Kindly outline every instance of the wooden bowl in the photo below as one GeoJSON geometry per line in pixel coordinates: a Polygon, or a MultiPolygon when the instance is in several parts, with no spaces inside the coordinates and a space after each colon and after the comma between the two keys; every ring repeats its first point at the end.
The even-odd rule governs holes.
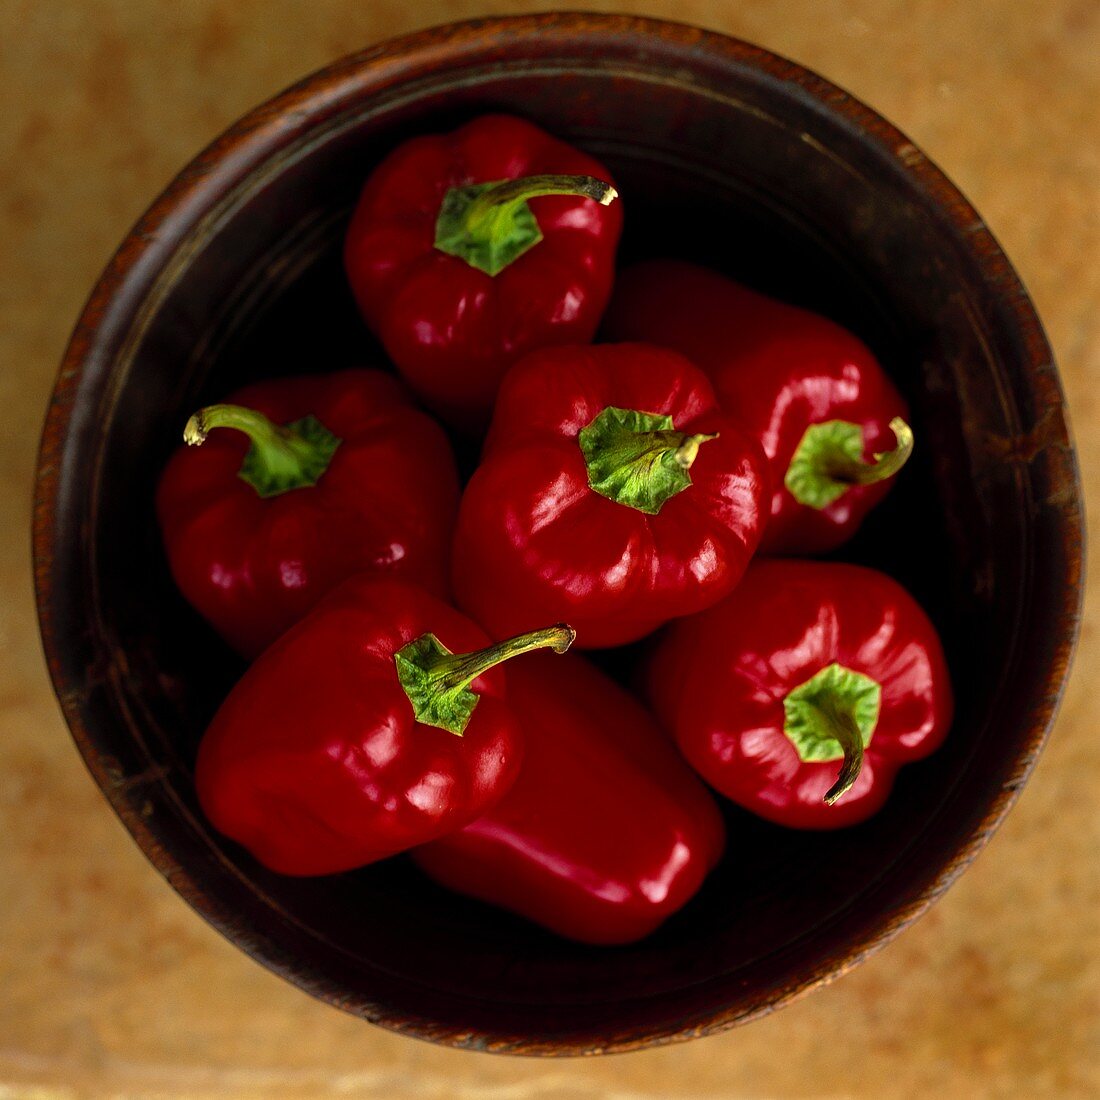
{"type": "Polygon", "coordinates": [[[966,866],[1000,822],[1030,772],[1055,713],[1077,630],[1081,593],[1082,501],[1058,377],[1039,322],[1022,285],[977,213],[919,149],[869,109],[820,77],[754,46],[685,26],[627,17],[547,14],[455,24],[387,43],[336,63],[248,115],[186,168],[128,236],[102,276],[74,332],[49,409],[38,470],[35,523],[36,576],[42,634],[57,695],[91,773],[153,864],[190,904],[242,950],[316,996],[391,1030],[453,1046],[530,1054],[614,1052],[708,1033],[757,1017],[849,969],[918,916],[966,866]],[[180,599],[169,579],[153,513],[153,487],[189,411],[244,381],[277,373],[326,370],[379,357],[344,287],[338,251],[349,210],[370,167],[406,136],[448,128],[486,109],[521,113],[606,160],[618,178],[627,222],[623,259],[671,253],[713,264],[767,291],[827,313],[857,332],[875,349],[912,404],[919,444],[912,470],[843,556],[885,568],[914,590],[944,634],[958,697],[958,718],[945,748],[904,772],[885,811],[865,825],[827,836],[784,831],[728,807],[730,852],[699,896],[656,934],[631,947],[587,949],[432,886],[403,859],[323,880],[273,876],[209,828],[197,806],[190,773],[204,724],[242,667],[180,599]]]}

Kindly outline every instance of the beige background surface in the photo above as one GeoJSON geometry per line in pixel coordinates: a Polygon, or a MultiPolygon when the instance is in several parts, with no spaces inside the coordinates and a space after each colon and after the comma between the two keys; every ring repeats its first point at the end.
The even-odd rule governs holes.
{"type": "MultiPolygon", "coordinates": [[[[326,61],[387,36],[451,18],[553,7],[541,4],[389,0],[177,0],[171,4],[98,0],[0,0],[0,826],[0,1096],[326,1096],[484,1098],[903,1096],[1100,1096],[1100,744],[1089,703],[1099,665],[1096,592],[1089,601],[1076,672],[1052,741],[1031,784],[995,842],[940,904],[901,939],[844,980],[748,1028],[687,1045],[597,1061],[539,1064],[441,1050],[385,1033],[323,1006],[266,972],[218,937],[161,882],[90,782],[63,726],[44,674],[29,588],[27,523],[35,442],[52,378],[72,323],[99,270],[131,222],[189,157],[242,112],[326,61]]],[[[1047,324],[1067,386],[1092,508],[1100,482],[1100,4],[1095,0],[694,0],[604,3],[574,5],[672,16],[751,39],[811,66],[866,100],[905,130],[967,191],[1018,266],[1047,324]]]]}

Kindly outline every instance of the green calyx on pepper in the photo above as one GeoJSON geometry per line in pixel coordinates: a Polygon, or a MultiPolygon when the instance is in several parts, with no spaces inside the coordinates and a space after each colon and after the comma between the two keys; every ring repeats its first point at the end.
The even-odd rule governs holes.
{"type": "Polygon", "coordinates": [[[419,722],[462,736],[480,699],[469,687],[473,680],[497,665],[514,657],[537,649],[548,648],[559,654],[566,652],[576,637],[575,631],[564,623],[513,637],[469,654],[454,654],[444,646],[433,633],[425,633],[394,653],[397,676],[419,722]]]}
{"type": "Polygon", "coordinates": [[[529,199],[549,195],[572,195],[589,198],[607,207],[619,195],[613,186],[592,176],[546,174],[451,188],[445,194],[436,223],[434,247],[460,259],[491,276],[495,276],[542,240],[542,232],[527,203],[529,199]]]}
{"type": "Polygon", "coordinates": [[[866,485],[885,480],[899,472],[911,455],[914,445],[913,432],[902,418],[896,416],[888,424],[897,441],[894,450],[875,454],[873,464],[863,461],[864,440],[861,426],[845,420],[833,420],[809,425],[791,459],[783,484],[798,503],[820,510],[835,502],[854,485],[866,485]]]}
{"type": "Polygon", "coordinates": [[[665,502],[692,484],[689,471],[702,443],[717,438],[717,434],[689,433],[675,430],[672,417],[609,406],[581,430],[578,437],[587,468],[590,488],[604,497],[650,515],[658,515],[665,502]]]}
{"type": "Polygon", "coordinates": [[[877,724],[881,705],[881,684],[869,677],[835,662],[789,692],[784,699],[784,732],[794,746],[801,761],[817,763],[843,760],[837,780],[825,795],[824,800],[830,806],[853,786],[862,768],[864,749],[870,742],[877,724]]]}
{"type": "Polygon", "coordinates": [[[185,442],[193,446],[202,445],[213,428],[230,428],[244,432],[250,439],[251,445],[238,472],[240,478],[253,487],[261,498],[268,498],[296,489],[315,485],[326,471],[341,441],[312,415],[283,426],[278,425],[258,411],[233,404],[217,404],[201,409],[188,420],[183,435],[185,442]]]}

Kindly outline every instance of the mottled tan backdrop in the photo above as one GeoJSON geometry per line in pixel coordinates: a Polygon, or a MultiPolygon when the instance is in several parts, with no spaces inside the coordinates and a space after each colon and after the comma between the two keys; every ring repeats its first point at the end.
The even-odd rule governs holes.
{"type": "MultiPolygon", "coordinates": [[[[1075,677],[1051,744],[1026,792],[996,841],[933,911],[885,951],[838,983],[748,1028],[687,1045],[596,1061],[538,1064],[442,1050],[384,1033],[314,1001],[260,968],[217,936],[161,882],[92,785],[67,735],[45,678],[30,596],[27,525],[34,448],[47,394],[71,325],[101,266],[133,220],[188,158],[241,113],[311,70],[384,37],[455,18],[552,8],[553,4],[448,0],[0,0],[0,799],[0,1096],[422,1097],[496,1100],[670,1097],[1100,1096],[1100,740],[1089,702],[1099,668],[1096,600],[1090,598],[1075,677]]],[[[1100,483],[1100,3],[1096,0],[697,0],[582,3],[571,6],[676,17],[758,42],[816,69],[876,107],[921,145],[973,199],[1019,268],[1050,331],[1069,395],[1092,505],[1100,483]]]]}

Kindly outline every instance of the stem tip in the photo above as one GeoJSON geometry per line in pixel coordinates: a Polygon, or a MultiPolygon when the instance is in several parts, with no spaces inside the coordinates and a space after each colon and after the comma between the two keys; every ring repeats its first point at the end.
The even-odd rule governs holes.
{"type": "Polygon", "coordinates": [[[564,654],[571,646],[576,638],[576,631],[570,625],[561,623],[549,629],[555,633],[548,646],[557,654],[564,654]]]}
{"type": "Polygon", "coordinates": [[[702,443],[713,440],[719,437],[719,433],[711,433],[709,434],[697,434],[687,437],[674,453],[674,458],[676,462],[682,469],[687,470],[692,466],[697,457],[699,449],[702,443]]]}
{"type": "Polygon", "coordinates": [[[189,418],[184,428],[183,437],[186,444],[190,446],[198,446],[204,444],[208,434],[202,411],[201,410],[189,418]]]}

